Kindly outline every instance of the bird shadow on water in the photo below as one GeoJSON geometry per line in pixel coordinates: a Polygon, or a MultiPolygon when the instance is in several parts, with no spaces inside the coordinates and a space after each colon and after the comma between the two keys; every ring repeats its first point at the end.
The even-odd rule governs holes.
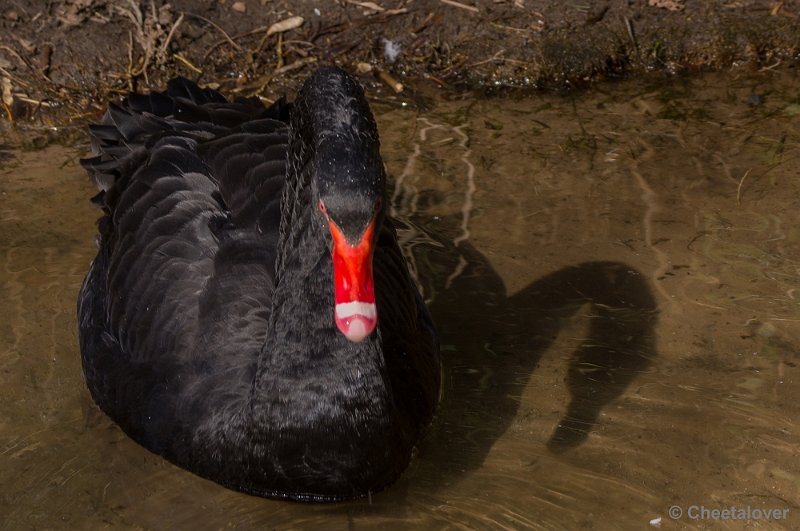
{"type": "Polygon", "coordinates": [[[579,314],[588,316],[588,333],[567,359],[565,384],[570,402],[547,441],[531,440],[532,453],[542,454],[542,445],[553,455],[562,454],[583,444],[597,424],[604,407],[623,394],[638,374],[646,370],[656,355],[655,330],[657,311],[652,291],[641,273],[622,262],[589,261],[560,269],[534,281],[509,298],[504,283],[485,257],[467,241],[445,243],[427,231],[440,245],[414,246],[412,263],[437,325],[443,349],[443,391],[437,417],[419,450],[412,476],[425,476],[425,483],[436,489],[460,480],[481,467],[494,444],[508,430],[519,414],[521,397],[542,359],[554,355],[549,350],[558,336],[579,314]]]}

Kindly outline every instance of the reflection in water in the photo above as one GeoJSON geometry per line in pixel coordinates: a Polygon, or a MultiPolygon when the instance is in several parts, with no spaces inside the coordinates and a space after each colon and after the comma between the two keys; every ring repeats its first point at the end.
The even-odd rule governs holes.
{"type": "Polygon", "coordinates": [[[93,193],[74,159],[82,153],[53,147],[42,153],[3,152],[0,168],[0,377],[5,399],[0,402],[0,510],[5,528],[95,528],[106,525],[128,528],[442,528],[644,528],[659,515],[665,528],[704,527],[740,529],[743,522],[669,521],[669,506],[789,508],[789,521],[764,523],[763,528],[800,526],[800,471],[797,466],[798,358],[800,350],[799,257],[800,139],[796,85],[787,73],[770,72],[749,80],[716,77],[656,86],[627,84],[570,100],[549,96],[520,100],[443,102],[422,117],[405,110],[384,109],[379,118],[387,166],[396,186],[389,191],[402,242],[440,328],[445,361],[444,393],[439,414],[412,464],[396,486],[367,500],[341,504],[308,506],[257,499],[229,491],[173,467],[133,443],[92,406],[81,380],[75,328],[74,299],[94,250],[91,240],[97,215],[86,199],[93,193]],[[754,93],[766,95],[757,107],[744,102],[754,93]]]}
{"type": "MultiPolygon", "coordinates": [[[[429,131],[435,130],[446,131],[457,137],[462,152],[460,158],[465,167],[464,197],[461,206],[460,234],[453,238],[452,242],[455,247],[470,238],[469,221],[473,205],[472,198],[476,188],[474,180],[475,168],[470,159],[472,150],[467,147],[469,136],[463,132],[466,123],[456,127],[433,123],[428,118],[417,118],[421,126],[418,133],[419,141],[412,142],[412,150],[400,175],[396,178],[391,199],[390,213],[400,223],[400,241],[412,272],[415,278],[420,278],[416,260],[415,246],[423,243],[436,245],[437,244],[422,231],[407,222],[406,219],[415,216],[419,211],[420,192],[411,181],[416,174],[416,162],[421,152],[420,145],[427,142],[429,131]]],[[[463,271],[467,264],[464,258],[460,256],[457,264],[445,283],[445,289],[449,289],[452,283],[463,271]]],[[[455,137],[449,136],[435,143],[439,145],[452,142],[455,137]]]]}

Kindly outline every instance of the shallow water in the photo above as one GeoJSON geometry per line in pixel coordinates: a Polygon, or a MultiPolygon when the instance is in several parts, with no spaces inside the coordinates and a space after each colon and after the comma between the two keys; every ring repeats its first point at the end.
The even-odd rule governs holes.
{"type": "Polygon", "coordinates": [[[527,99],[436,102],[426,113],[377,104],[393,208],[402,222],[402,239],[440,329],[445,358],[444,395],[439,414],[410,468],[394,487],[367,500],[332,505],[304,505],[258,499],[229,491],[170,465],[132,442],[93,406],[81,378],[76,334],[75,297],[92,256],[95,212],[86,199],[94,192],[76,161],[82,150],[53,147],[33,153],[0,148],[0,381],[0,523],[8,529],[121,527],[126,528],[442,528],[641,529],[660,516],[662,528],[765,529],[800,527],[800,437],[795,423],[800,412],[800,247],[800,94],[797,73],[767,72],[754,77],[711,76],[662,84],[626,83],[571,97],[545,95],[527,99]],[[700,507],[750,509],[751,519],[690,519],[700,507]],[[752,519],[754,509],[787,509],[784,520],[752,519]],[[669,519],[672,505],[684,510],[679,520],[669,519]]]}

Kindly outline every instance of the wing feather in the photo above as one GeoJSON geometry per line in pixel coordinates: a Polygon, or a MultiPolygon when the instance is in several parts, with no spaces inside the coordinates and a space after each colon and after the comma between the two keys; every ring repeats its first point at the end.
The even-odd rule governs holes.
{"type": "Polygon", "coordinates": [[[287,125],[277,119],[288,115],[288,106],[283,100],[268,110],[255,99],[228,103],[215,92],[202,89],[184,79],[171,83],[166,93],[130,96],[119,105],[111,105],[103,124],[90,127],[95,156],[82,161],[102,190],[96,199],[108,214],[100,221],[101,251],[107,253],[103,272],[89,277],[103,280],[103,307],[92,308],[108,337],[113,337],[132,364],[153,366],[195,362],[199,351],[233,366],[245,366],[263,341],[273,285],[273,274],[287,144],[287,125]],[[233,324],[230,316],[247,316],[233,324]]]}

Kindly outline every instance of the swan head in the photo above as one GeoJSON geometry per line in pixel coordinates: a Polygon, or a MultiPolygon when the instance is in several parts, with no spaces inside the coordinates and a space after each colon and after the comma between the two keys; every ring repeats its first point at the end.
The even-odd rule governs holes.
{"type": "Polygon", "coordinates": [[[380,154],[377,126],[361,87],[350,75],[337,67],[319,69],[303,86],[296,102],[292,125],[293,134],[302,136],[303,149],[310,171],[311,197],[317,208],[316,220],[329,243],[333,265],[334,321],[340,332],[350,341],[359,342],[370,336],[378,322],[372,263],[375,245],[384,218],[385,170],[380,154]]]}
{"type": "MultiPolygon", "coordinates": [[[[374,185],[364,185],[370,178],[365,175],[354,180],[362,185],[353,187],[351,182],[343,187],[335,178],[336,185],[322,188],[317,204],[330,238],[330,249],[332,260],[334,303],[334,321],[340,332],[350,341],[359,342],[368,337],[376,328],[378,320],[372,262],[377,238],[383,218],[382,195],[376,192],[374,185]]],[[[367,170],[368,166],[362,166],[366,173],[380,172],[382,181],[383,167],[367,170]]],[[[337,171],[331,168],[327,175],[337,175],[337,171]]],[[[354,171],[350,168],[351,177],[354,171]]]]}

